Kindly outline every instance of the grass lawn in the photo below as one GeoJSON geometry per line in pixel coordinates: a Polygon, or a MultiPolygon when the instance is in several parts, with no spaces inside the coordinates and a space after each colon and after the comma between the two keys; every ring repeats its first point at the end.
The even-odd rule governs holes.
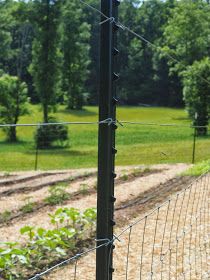
{"type": "MultiPolygon", "coordinates": [[[[175,162],[191,162],[192,158],[193,134],[193,130],[187,127],[177,127],[155,126],[126,124],[118,127],[116,135],[116,146],[118,150],[116,161],[116,165],[130,165],[175,162]]],[[[38,151],[38,169],[59,169],[89,167],[97,167],[97,151],[98,129],[97,125],[69,125],[70,145],[65,148],[56,148],[38,151]]],[[[2,129],[0,129],[0,171],[25,170],[33,170],[35,165],[35,157],[36,151],[33,137],[36,129],[35,127],[18,127],[17,132],[19,142],[15,144],[10,144],[5,141],[5,135],[2,129]]],[[[119,107],[117,111],[117,120],[137,121],[149,123],[154,122],[160,124],[167,124],[190,125],[190,121],[187,117],[186,112],[182,109],[156,108],[126,107],[119,107]]],[[[58,111],[54,114],[59,121],[98,121],[98,107],[87,107],[82,111],[66,111],[64,107],[60,106],[58,111]]],[[[197,139],[196,146],[196,161],[198,161],[210,158],[210,136],[197,139]]],[[[21,118],[20,123],[32,123],[41,122],[42,118],[39,106],[30,105],[30,114],[21,118]]]]}

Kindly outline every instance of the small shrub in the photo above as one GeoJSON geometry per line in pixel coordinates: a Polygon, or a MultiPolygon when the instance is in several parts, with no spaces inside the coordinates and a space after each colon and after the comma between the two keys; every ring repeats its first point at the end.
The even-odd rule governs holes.
{"type": "MultiPolygon", "coordinates": [[[[35,135],[35,140],[37,148],[42,149],[49,148],[53,146],[53,144],[55,144],[59,146],[64,146],[68,144],[68,138],[69,140],[68,133],[68,127],[62,124],[57,124],[53,125],[46,125],[38,127],[38,128],[35,135]]],[[[57,121],[53,118],[51,118],[50,117],[49,122],[54,123],[57,121]]]]}

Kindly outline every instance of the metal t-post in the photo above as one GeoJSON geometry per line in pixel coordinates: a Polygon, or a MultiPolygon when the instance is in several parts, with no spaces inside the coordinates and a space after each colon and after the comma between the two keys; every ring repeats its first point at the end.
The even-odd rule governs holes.
{"type": "MultiPolygon", "coordinates": [[[[119,0],[101,0],[101,12],[111,19],[107,20],[102,15],[101,19],[102,23],[101,26],[100,49],[100,78],[99,101],[99,122],[108,119],[113,120],[113,122],[101,124],[99,126],[98,159],[98,177],[97,200],[97,245],[101,245],[113,239],[114,213],[114,204],[115,200],[114,193],[115,163],[115,156],[116,152],[115,145],[115,131],[117,127],[115,122],[116,118],[116,87],[115,82],[118,78],[118,76],[115,72],[116,65],[115,58],[118,53],[116,46],[116,32],[118,28],[116,21],[119,0]]],[[[112,258],[114,246],[111,242],[109,245],[100,247],[96,252],[96,280],[112,280],[112,274],[114,270],[112,264],[112,258]]]]}

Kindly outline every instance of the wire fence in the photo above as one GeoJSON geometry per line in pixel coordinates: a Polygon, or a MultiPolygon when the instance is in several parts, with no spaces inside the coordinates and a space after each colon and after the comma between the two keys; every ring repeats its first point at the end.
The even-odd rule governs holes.
{"type": "MultiPolygon", "coordinates": [[[[64,169],[97,165],[97,125],[100,124],[96,121],[94,122],[65,122],[45,124],[36,124],[0,125],[0,145],[1,157],[0,161],[1,171],[51,169],[64,169]],[[12,127],[16,127],[17,142],[11,142],[6,139],[6,132],[12,127]],[[83,165],[80,166],[82,161],[83,165]]],[[[150,123],[135,121],[115,121],[108,119],[100,123],[101,125],[110,125],[115,122],[118,126],[119,133],[117,133],[116,141],[118,146],[127,148],[131,145],[136,154],[135,162],[128,162],[129,157],[125,157],[125,149],[120,149],[117,158],[117,164],[148,164],[181,162],[194,163],[209,158],[210,152],[208,143],[210,143],[209,132],[209,127],[207,127],[207,136],[197,136],[195,132],[197,127],[187,125],[159,123],[150,123]]]]}
{"type": "MultiPolygon", "coordinates": [[[[114,269],[113,279],[119,280],[124,279],[150,279],[169,280],[176,279],[209,279],[210,275],[209,260],[210,251],[209,228],[210,223],[209,208],[210,186],[210,174],[206,173],[193,181],[190,185],[182,184],[178,186],[168,185],[169,193],[176,193],[163,200],[163,190],[160,189],[154,193],[152,197],[144,197],[139,201],[129,205],[138,218],[131,220],[126,228],[121,225],[129,222],[125,220],[116,230],[112,240],[88,240],[81,252],[69,258],[49,267],[43,271],[31,276],[28,280],[45,279],[77,279],[84,280],[95,279],[96,260],[96,252],[106,246],[110,252],[109,269],[112,262],[111,257],[111,252],[114,247],[113,271],[114,269]],[[139,217],[138,210],[156,196],[155,206],[152,211],[143,214],[139,217]],[[95,242],[96,246],[89,248],[95,242]],[[97,246],[99,241],[103,245],[97,246]]],[[[120,132],[117,136],[117,146],[126,148],[119,150],[118,157],[120,163],[127,164],[178,162],[186,162],[193,163],[200,160],[209,158],[210,153],[209,136],[209,129],[206,137],[198,137],[196,131],[197,127],[187,125],[159,123],[146,123],[138,121],[121,120],[117,121],[109,119],[99,122],[66,122],[42,124],[6,124],[0,125],[0,165],[4,171],[8,170],[53,169],[78,167],[76,162],[80,162],[80,167],[96,164],[97,158],[97,125],[118,125],[120,132]],[[17,130],[17,142],[8,142],[4,132],[17,130]],[[136,144],[131,148],[136,155],[135,161],[129,162],[129,156],[131,152],[129,148],[132,143],[136,144]],[[78,129],[73,129],[74,125],[82,127],[83,137],[78,129]]],[[[97,9],[83,1],[79,1],[105,18],[98,24],[114,23],[124,31],[128,32],[159,52],[163,52],[162,48],[154,44],[133,30],[119,22],[115,22],[115,18],[110,18],[97,9]]],[[[164,53],[170,60],[181,63],[169,54],[164,53]]],[[[209,81],[204,78],[199,78],[209,84],[209,81]]],[[[124,207],[122,211],[128,211],[124,207]]]]}
{"type": "MultiPolygon", "coordinates": [[[[95,279],[95,256],[96,250],[100,250],[102,246],[115,247],[114,254],[114,270],[113,279],[159,279],[163,280],[168,279],[209,279],[210,273],[210,264],[209,260],[210,252],[210,241],[209,237],[210,227],[209,205],[210,191],[210,173],[205,173],[188,185],[179,186],[181,190],[172,195],[161,204],[157,205],[154,209],[147,213],[136,219],[125,228],[119,227],[116,231],[113,240],[104,240],[103,244],[84,251],[30,278],[30,280],[43,279],[95,279]],[[65,268],[63,266],[68,264],[65,268]]],[[[161,191],[159,195],[161,198],[161,191]]]]}

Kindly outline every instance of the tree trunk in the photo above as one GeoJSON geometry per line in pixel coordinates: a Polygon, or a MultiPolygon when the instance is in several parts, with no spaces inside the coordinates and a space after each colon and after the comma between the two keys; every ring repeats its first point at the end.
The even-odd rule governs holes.
{"type": "Polygon", "coordinates": [[[16,128],[17,127],[13,126],[9,128],[8,137],[10,138],[8,140],[11,142],[17,142],[16,128]]]}
{"type": "Polygon", "coordinates": [[[43,111],[44,123],[48,123],[48,107],[47,103],[43,103],[43,111]]]}

